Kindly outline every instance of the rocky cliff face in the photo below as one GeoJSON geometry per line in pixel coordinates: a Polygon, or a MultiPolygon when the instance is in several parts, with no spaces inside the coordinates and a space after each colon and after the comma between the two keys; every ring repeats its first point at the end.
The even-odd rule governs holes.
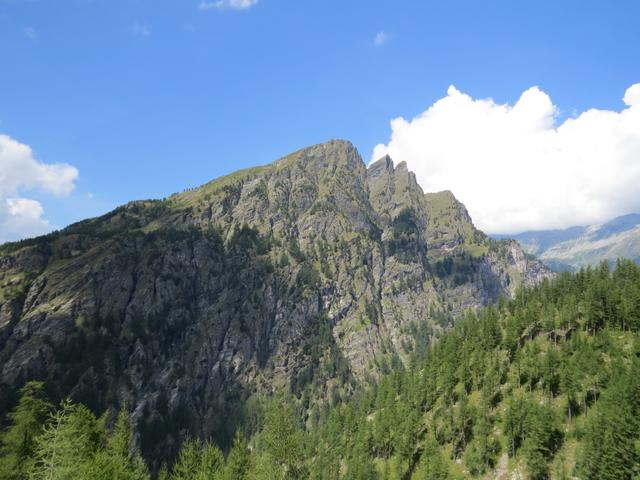
{"type": "Polygon", "coordinates": [[[161,201],[134,201],[102,217],[81,222],[55,234],[0,247],[0,396],[6,409],[16,388],[31,378],[45,379],[52,397],[72,396],[99,411],[124,402],[134,410],[144,454],[154,457],[170,456],[185,433],[226,437],[244,401],[254,392],[269,392],[283,385],[291,389],[311,415],[357,382],[404,361],[464,308],[482,305],[511,294],[520,283],[535,283],[551,274],[540,263],[523,253],[516,242],[491,240],[475,229],[464,207],[448,192],[425,195],[403,162],[396,166],[388,156],[367,167],[349,142],[333,141],[298,151],[267,166],[241,171],[161,201]]]}

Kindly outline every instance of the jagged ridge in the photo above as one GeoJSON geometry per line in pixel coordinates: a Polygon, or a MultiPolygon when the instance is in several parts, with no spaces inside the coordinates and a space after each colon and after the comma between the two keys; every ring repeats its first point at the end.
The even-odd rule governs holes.
{"type": "Polygon", "coordinates": [[[537,261],[525,255],[514,241],[492,241],[474,228],[464,207],[449,193],[424,194],[404,162],[396,166],[387,156],[367,168],[352,143],[332,141],[295,152],[269,165],[241,171],[161,201],[134,201],[104,216],[76,224],[58,233],[0,248],[0,387],[7,404],[16,388],[33,377],[46,380],[52,397],[71,396],[98,411],[125,402],[133,408],[145,456],[159,459],[175,453],[177,432],[225,437],[233,427],[233,416],[249,395],[288,385],[313,415],[314,410],[348,392],[351,385],[408,358],[414,349],[420,348],[460,310],[493,302],[501,295],[511,295],[519,283],[532,284],[551,274],[537,261]]]}

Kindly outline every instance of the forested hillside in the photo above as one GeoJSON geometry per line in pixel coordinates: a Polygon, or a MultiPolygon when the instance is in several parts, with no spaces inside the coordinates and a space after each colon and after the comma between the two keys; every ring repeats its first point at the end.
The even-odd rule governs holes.
{"type": "MultiPolygon", "coordinates": [[[[318,415],[308,416],[303,393],[290,389],[271,400],[257,403],[238,430],[232,447],[225,452],[204,440],[190,440],[183,445],[177,461],[171,468],[163,467],[158,476],[171,479],[391,479],[528,478],[635,479],[640,473],[640,268],[632,262],[620,261],[612,272],[606,264],[574,274],[567,273],[517,293],[515,299],[465,314],[430,347],[417,341],[408,368],[397,365],[396,370],[367,387],[359,389],[348,399],[335,398],[318,415]]],[[[53,409],[45,397],[42,384],[30,383],[22,389],[22,398],[9,416],[1,441],[0,476],[12,479],[34,478],[61,479],[81,478],[136,479],[149,476],[137,449],[126,408],[118,415],[113,411],[98,419],[82,405],[65,402],[53,409]]]]}

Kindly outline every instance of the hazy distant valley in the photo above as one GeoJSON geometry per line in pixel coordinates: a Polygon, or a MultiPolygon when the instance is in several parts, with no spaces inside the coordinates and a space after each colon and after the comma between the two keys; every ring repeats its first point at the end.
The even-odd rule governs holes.
{"type": "Polygon", "coordinates": [[[625,258],[640,262],[640,215],[635,213],[618,217],[605,223],[587,226],[578,226],[560,230],[529,231],[513,235],[493,235],[497,239],[511,238],[516,239],[527,253],[534,255],[544,262],[548,267],[556,271],[576,271],[581,267],[597,265],[600,261],[606,261],[612,264],[619,258],[625,258]]]}

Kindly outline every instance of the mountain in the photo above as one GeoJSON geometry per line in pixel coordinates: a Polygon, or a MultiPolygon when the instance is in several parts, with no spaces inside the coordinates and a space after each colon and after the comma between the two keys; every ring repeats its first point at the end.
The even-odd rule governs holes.
{"type": "Polygon", "coordinates": [[[579,226],[561,230],[529,231],[514,235],[500,235],[495,238],[511,238],[517,240],[527,253],[537,256],[550,268],[560,271],[568,270],[572,271],[588,265],[593,266],[604,260],[613,263],[619,258],[627,258],[636,261],[640,261],[640,214],[634,213],[618,217],[606,223],[588,226],[579,226]]]}
{"type": "MultiPolygon", "coordinates": [[[[640,469],[640,266],[629,260],[622,260],[613,271],[605,261],[595,268],[575,273],[564,273],[547,282],[520,290],[514,299],[465,313],[432,344],[416,353],[407,368],[397,368],[332,405],[311,420],[306,417],[303,403],[287,394],[268,399],[258,417],[243,423],[226,455],[215,443],[193,438],[183,444],[175,464],[158,472],[158,480],[216,479],[223,480],[347,480],[532,479],[635,480],[640,469]]],[[[0,478],[16,480],[61,478],[149,480],[150,474],[136,446],[128,411],[110,412],[111,422],[99,419],[83,405],[67,401],[55,407],[48,402],[41,382],[28,382],[21,391],[20,400],[10,414],[7,428],[0,432],[0,478]]]]}
{"type": "Polygon", "coordinates": [[[238,172],[164,199],[131,202],[101,217],[83,221],[50,235],[0,246],[0,410],[5,411],[15,402],[17,389],[31,379],[44,380],[48,397],[55,401],[68,396],[98,413],[124,405],[131,409],[143,455],[154,461],[174,455],[185,435],[215,437],[223,446],[238,424],[254,414],[254,396],[287,389],[297,397],[308,418],[351,392],[354,386],[406,362],[462,310],[492,303],[502,296],[511,297],[519,285],[533,285],[553,274],[511,240],[492,240],[474,227],[465,208],[448,192],[425,195],[404,162],[396,165],[386,156],[367,168],[353,145],[344,141],[332,141],[300,150],[270,164],[238,172]]]}

